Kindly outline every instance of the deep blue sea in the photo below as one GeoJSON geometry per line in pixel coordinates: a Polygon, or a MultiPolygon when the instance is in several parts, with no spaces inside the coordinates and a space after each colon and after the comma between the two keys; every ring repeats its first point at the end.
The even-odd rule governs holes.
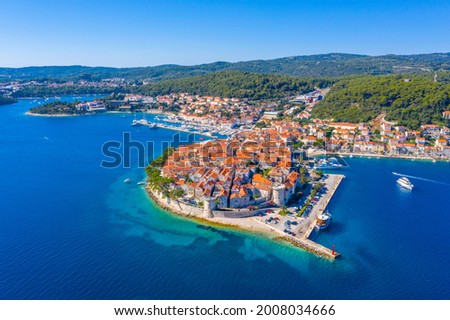
{"type": "Polygon", "coordinates": [[[343,257],[332,263],[296,248],[244,233],[201,226],[157,208],[135,182],[144,178],[144,171],[134,162],[132,168],[105,169],[99,165],[105,158],[101,151],[102,145],[109,140],[121,141],[123,132],[130,132],[133,140],[155,142],[156,153],[161,152],[160,142],[171,139],[175,131],[131,127],[132,116],[117,114],[52,118],[25,116],[25,112],[43,100],[22,100],[17,104],[0,107],[0,299],[450,299],[450,164],[388,159],[346,159],[350,167],[342,171],[346,177],[329,205],[334,220],[329,228],[317,234],[317,241],[329,247],[334,244],[343,257]],[[402,190],[395,182],[394,171],[423,179],[410,178],[415,187],[412,192],[402,190]],[[132,179],[128,185],[122,181],[127,178],[132,179]]]}

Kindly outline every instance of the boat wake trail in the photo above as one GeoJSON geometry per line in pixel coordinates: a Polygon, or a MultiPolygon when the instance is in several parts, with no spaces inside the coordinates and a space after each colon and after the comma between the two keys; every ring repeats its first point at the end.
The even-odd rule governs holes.
{"type": "Polygon", "coordinates": [[[443,185],[450,186],[450,183],[447,183],[435,180],[429,179],[424,178],[415,176],[408,175],[395,172],[391,172],[395,175],[398,176],[406,177],[408,178],[420,180],[429,182],[443,185]]]}

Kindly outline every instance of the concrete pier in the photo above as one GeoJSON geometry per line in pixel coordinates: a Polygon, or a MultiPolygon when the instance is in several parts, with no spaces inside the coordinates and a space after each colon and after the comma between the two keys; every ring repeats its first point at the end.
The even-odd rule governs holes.
{"type": "Polygon", "coordinates": [[[328,176],[325,182],[325,186],[328,190],[326,192],[315,205],[305,220],[304,226],[307,226],[307,228],[302,230],[303,237],[307,239],[311,234],[315,227],[316,222],[317,218],[320,214],[324,212],[337,189],[339,185],[345,176],[338,174],[333,174],[328,176]]]}
{"type": "Polygon", "coordinates": [[[295,238],[291,236],[293,242],[307,250],[327,258],[333,259],[340,255],[336,252],[333,254],[332,250],[321,245],[309,239],[311,234],[315,228],[317,219],[320,214],[324,212],[342,180],[346,177],[341,174],[328,174],[324,182],[326,188],[326,193],[321,196],[319,200],[297,230],[295,238]]]}

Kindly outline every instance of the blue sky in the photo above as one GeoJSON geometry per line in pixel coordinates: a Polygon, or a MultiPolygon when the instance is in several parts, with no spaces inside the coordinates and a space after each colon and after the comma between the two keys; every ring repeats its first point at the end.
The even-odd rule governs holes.
{"type": "Polygon", "coordinates": [[[20,0],[8,1],[0,0],[0,67],[14,67],[36,65],[70,65],[77,64],[93,66],[151,66],[163,64],[181,64],[188,65],[219,61],[240,61],[334,52],[357,53],[373,55],[442,52],[450,52],[450,1],[431,0],[427,1],[309,0],[304,1],[208,0],[177,1],[173,0],[130,0],[126,1],[84,0],[20,0]]]}

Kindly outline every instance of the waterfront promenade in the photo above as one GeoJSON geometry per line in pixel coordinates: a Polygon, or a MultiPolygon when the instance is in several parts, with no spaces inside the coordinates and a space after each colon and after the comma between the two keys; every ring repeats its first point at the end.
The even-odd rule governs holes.
{"type": "Polygon", "coordinates": [[[323,150],[314,149],[314,150],[307,153],[308,157],[312,157],[323,156],[329,154],[334,154],[343,157],[354,157],[375,158],[398,159],[414,160],[433,161],[445,161],[449,162],[450,160],[448,157],[442,157],[422,154],[418,155],[409,154],[400,154],[396,153],[392,154],[388,153],[379,153],[357,152],[345,152],[341,151],[331,152],[327,152],[323,150]]]}
{"type": "Polygon", "coordinates": [[[302,216],[299,224],[292,229],[295,235],[284,234],[284,236],[294,244],[305,249],[306,250],[329,259],[335,259],[340,254],[309,239],[310,235],[314,230],[316,225],[317,217],[326,210],[327,207],[342,180],[346,177],[341,174],[327,174],[323,181],[324,185],[322,194],[317,202],[306,216],[302,216]]]}
{"type": "Polygon", "coordinates": [[[341,174],[327,174],[324,178],[322,182],[324,185],[322,193],[319,200],[313,207],[309,213],[305,214],[301,217],[297,217],[294,212],[293,216],[280,217],[277,213],[272,214],[279,217],[279,222],[275,225],[265,223],[266,217],[256,217],[250,218],[260,223],[260,224],[270,228],[271,232],[281,235],[285,239],[295,245],[320,256],[330,259],[334,259],[340,254],[309,239],[311,234],[315,228],[317,217],[326,210],[328,204],[331,200],[339,185],[345,176],[341,174]],[[291,230],[295,235],[288,234],[284,232],[285,221],[290,221],[291,230]],[[295,226],[292,222],[297,223],[295,226]]]}
{"type": "Polygon", "coordinates": [[[303,238],[308,239],[314,229],[316,220],[319,215],[324,212],[338,187],[342,180],[345,176],[341,174],[331,174],[333,175],[328,175],[324,181],[324,192],[317,203],[314,206],[301,225],[297,232],[300,236],[301,234],[303,238]]]}

